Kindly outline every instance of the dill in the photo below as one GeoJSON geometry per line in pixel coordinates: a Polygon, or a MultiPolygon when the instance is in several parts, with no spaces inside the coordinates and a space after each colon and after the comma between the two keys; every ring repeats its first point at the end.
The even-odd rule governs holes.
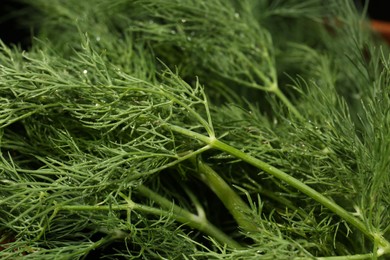
{"type": "Polygon", "coordinates": [[[38,259],[246,259],[385,259],[390,256],[390,182],[389,49],[367,26],[365,10],[357,11],[352,1],[280,1],[252,0],[238,1],[144,0],[34,1],[22,0],[32,14],[25,23],[38,29],[31,46],[26,50],[0,43],[0,258],[5,259],[29,258],[38,259]]]}

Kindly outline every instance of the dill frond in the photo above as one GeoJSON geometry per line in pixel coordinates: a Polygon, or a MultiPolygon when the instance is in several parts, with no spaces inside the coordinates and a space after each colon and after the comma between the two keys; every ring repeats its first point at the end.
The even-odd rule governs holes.
{"type": "Polygon", "coordinates": [[[247,0],[243,1],[141,0],[134,1],[116,0],[63,1],[21,0],[28,10],[39,10],[24,23],[39,29],[30,48],[26,50],[0,43],[0,257],[6,259],[25,257],[36,259],[86,259],[90,258],[129,259],[383,259],[390,256],[389,179],[390,136],[389,97],[390,70],[388,49],[366,26],[365,13],[358,13],[351,1],[288,1],[247,0]]]}

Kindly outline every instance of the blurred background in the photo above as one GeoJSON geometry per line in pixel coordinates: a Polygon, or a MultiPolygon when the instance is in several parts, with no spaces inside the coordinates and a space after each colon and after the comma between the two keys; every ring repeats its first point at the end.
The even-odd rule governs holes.
{"type": "MultiPolygon", "coordinates": [[[[33,30],[28,24],[24,23],[24,19],[20,19],[20,17],[27,17],[31,14],[24,12],[24,4],[16,0],[0,0],[0,39],[7,44],[19,44],[23,49],[27,49],[31,42],[31,35],[33,34],[33,30]]],[[[382,0],[372,0],[368,2],[368,7],[367,11],[370,18],[372,27],[386,38],[390,44],[390,10],[388,7],[388,1],[382,0]]],[[[366,2],[366,0],[353,0],[359,10],[363,10],[366,2]]],[[[288,1],[290,0],[283,0],[288,1]]]]}

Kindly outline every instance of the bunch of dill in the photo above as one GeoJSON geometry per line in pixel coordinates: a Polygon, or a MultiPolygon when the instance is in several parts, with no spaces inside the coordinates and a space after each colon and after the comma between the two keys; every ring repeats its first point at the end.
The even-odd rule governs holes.
{"type": "Polygon", "coordinates": [[[67,0],[23,0],[28,15],[22,22],[36,31],[31,47],[26,50],[0,43],[0,258],[65,259],[285,259],[383,259],[390,256],[390,61],[388,48],[368,29],[365,15],[358,12],[351,1],[291,0],[287,1],[255,0],[67,0]]]}

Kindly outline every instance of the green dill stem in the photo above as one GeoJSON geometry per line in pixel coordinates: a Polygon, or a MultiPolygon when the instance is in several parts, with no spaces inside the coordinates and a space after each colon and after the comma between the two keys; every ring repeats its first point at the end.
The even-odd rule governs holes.
{"type": "MultiPolygon", "coordinates": [[[[373,259],[373,254],[371,253],[367,254],[362,254],[343,256],[336,256],[322,257],[318,257],[314,259],[318,260],[360,260],[369,259],[373,259]]],[[[302,257],[297,257],[293,259],[296,260],[307,260],[312,259],[314,258],[302,257]]]]}
{"type": "Polygon", "coordinates": [[[283,93],[279,88],[280,87],[276,87],[271,89],[271,92],[275,94],[287,107],[298,119],[303,121],[304,119],[304,118],[295,107],[283,93]]]}
{"type": "Polygon", "coordinates": [[[232,155],[270,174],[287,183],[318,202],[338,215],[346,221],[357,228],[371,239],[375,244],[376,242],[380,245],[379,252],[390,252],[390,242],[385,239],[382,235],[373,233],[367,228],[365,224],[353,216],[337,204],[324,196],[320,193],[297,179],[278,169],[229,145],[220,141],[214,137],[208,137],[198,133],[173,125],[167,125],[167,127],[173,131],[186,135],[201,141],[211,146],[212,147],[232,155]]]}
{"type": "Polygon", "coordinates": [[[248,87],[258,89],[266,92],[273,93],[279,98],[282,102],[298,119],[303,121],[305,119],[279,88],[277,82],[273,83],[267,79],[265,82],[266,84],[263,86],[258,84],[258,83],[246,81],[241,79],[228,76],[223,76],[226,78],[248,87]]]}
{"type": "Polygon", "coordinates": [[[373,259],[373,254],[371,253],[367,254],[361,254],[345,256],[339,256],[323,257],[319,257],[315,259],[319,260],[358,260],[369,259],[373,259]]]}
{"type": "Polygon", "coordinates": [[[128,199],[126,200],[128,204],[118,205],[64,205],[59,207],[57,211],[63,210],[72,211],[126,211],[131,210],[140,211],[149,214],[161,216],[171,217],[177,221],[196,229],[214,238],[222,244],[225,244],[232,248],[242,248],[239,244],[210,223],[207,219],[199,217],[184,209],[176,205],[145,187],[141,186],[137,188],[141,194],[155,201],[168,210],[172,210],[172,212],[138,204],[128,199]]]}
{"type": "Polygon", "coordinates": [[[167,210],[172,210],[174,219],[180,222],[207,234],[214,238],[219,242],[228,246],[237,249],[242,247],[239,244],[216,227],[212,224],[203,216],[199,216],[195,215],[188,211],[176,205],[167,199],[156,193],[141,184],[137,189],[143,196],[147,197],[161,205],[161,206],[167,210]]]}
{"type": "Polygon", "coordinates": [[[61,107],[61,104],[57,103],[53,103],[55,104],[51,104],[43,105],[33,104],[26,106],[22,108],[13,108],[5,110],[2,107],[3,111],[0,111],[5,114],[4,111],[11,110],[13,111],[9,113],[5,119],[0,113],[0,128],[4,128],[16,122],[29,117],[34,114],[39,112],[45,109],[50,108],[57,107],[61,107]],[[31,109],[33,110],[27,112],[23,112],[23,110],[28,110],[26,109],[31,109]],[[12,118],[10,117],[16,115],[14,114],[18,115],[16,117],[12,118]],[[20,115],[19,116],[16,112],[20,113],[20,115]]]}
{"type": "Polygon", "coordinates": [[[64,205],[59,207],[58,211],[62,210],[73,211],[108,211],[113,210],[118,211],[131,209],[132,210],[136,210],[151,214],[158,215],[162,215],[160,214],[165,213],[162,210],[151,207],[146,206],[134,203],[130,204],[116,205],[64,205]]]}
{"type": "Polygon", "coordinates": [[[259,227],[254,223],[250,216],[251,210],[249,207],[241,198],[211,167],[206,164],[199,158],[192,157],[191,160],[196,166],[200,174],[200,178],[205,184],[209,186],[211,190],[215,193],[232,215],[242,229],[247,232],[260,231],[259,227]]]}
{"type": "Polygon", "coordinates": [[[271,199],[272,200],[276,201],[290,209],[296,212],[302,217],[306,219],[310,222],[315,223],[315,220],[310,217],[305,211],[300,208],[299,208],[293,204],[293,202],[288,199],[287,199],[284,197],[280,196],[269,190],[263,188],[258,192],[261,194],[271,199]]]}
{"type": "MultiPolygon", "coordinates": [[[[193,117],[197,119],[206,130],[210,136],[211,135],[212,135],[214,131],[211,124],[210,125],[211,120],[208,122],[203,118],[190,106],[185,102],[184,102],[175,96],[175,95],[163,90],[164,89],[156,90],[152,88],[146,88],[132,87],[131,90],[134,91],[141,91],[166,97],[167,98],[173,102],[181,106],[187,110],[193,117]]],[[[146,84],[146,85],[150,85],[150,83],[130,77],[129,80],[146,84]]]]}
{"type": "Polygon", "coordinates": [[[136,173],[131,176],[128,180],[133,180],[141,178],[147,175],[151,175],[162,170],[169,168],[175,165],[192,157],[202,153],[210,149],[211,147],[207,145],[197,150],[189,152],[177,157],[177,159],[169,163],[165,164],[160,167],[157,167],[151,170],[144,172],[136,173]]]}
{"type": "Polygon", "coordinates": [[[274,66],[275,62],[266,51],[265,56],[265,57],[269,64],[273,64],[270,67],[271,69],[270,75],[272,80],[268,79],[264,74],[263,72],[257,69],[255,71],[258,76],[263,80],[266,86],[266,91],[273,93],[284,103],[287,107],[299,120],[303,120],[304,118],[303,117],[295,107],[284,94],[280,89],[278,85],[277,77],[275,68],[274,66]]]}

